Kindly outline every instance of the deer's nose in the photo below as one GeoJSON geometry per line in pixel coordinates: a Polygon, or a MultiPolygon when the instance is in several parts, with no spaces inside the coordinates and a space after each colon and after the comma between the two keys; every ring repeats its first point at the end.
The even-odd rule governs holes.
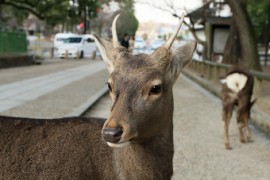
{"type": "Polygon", "coordinates": [[[115,143],[116,143],[120,140],[123,133],[123,131],[121,127],[117,127],[115,128],[107,128],[103,129],[103,137],[106,142],[115,143]]]}

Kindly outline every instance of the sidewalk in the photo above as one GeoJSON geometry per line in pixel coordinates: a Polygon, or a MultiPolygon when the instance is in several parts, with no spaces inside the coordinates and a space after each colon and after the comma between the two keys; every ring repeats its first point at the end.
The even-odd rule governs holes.
{"type": "Polygon", "coordinates": [[[87,102],[101,90],[104,91],[104,87],[107,80],[107,75],[103,61],[94,61],[88,60],[79,62],[66,60],[66,61],[53,62],[52,64],[38,66],[7,69],[5,70],[6,72],[1,71],[0,76],[0,115],[40,118],[55,118],[74,115],[78,112],[78,108],[87,102]]]}
{"type": "MultiPolygon", "coordinates": [[[[221,114],[221,104],[220,100],[181,74],[179,79],[174,86],[174,137],[174,174],[173,179],[177,180],[181,179],[186,180],[210,179],[249,180],[259,179],[262,180],[268,180],[270,176],[270,140],[251,125],[251,135],[254,143],[241,144],[239,141],[239,135],[235,117],[232,118],[229,131],[230,142],[233,149],[231,151],[224,149],[223,136],[223,124],[221,114]]],[[[110,97],[106,96],[94,107],[85,116],[108,117],[110,106],[110,97]]]]}

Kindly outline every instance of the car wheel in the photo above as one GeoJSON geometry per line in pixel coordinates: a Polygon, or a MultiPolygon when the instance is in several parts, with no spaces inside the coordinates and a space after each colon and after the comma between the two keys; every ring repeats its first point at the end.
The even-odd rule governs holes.
{"type": "Polygon", "coordinates": [[[82,59],[84,56],[84,52],[82,51],[81,50],[80,58],[82,59]]]}

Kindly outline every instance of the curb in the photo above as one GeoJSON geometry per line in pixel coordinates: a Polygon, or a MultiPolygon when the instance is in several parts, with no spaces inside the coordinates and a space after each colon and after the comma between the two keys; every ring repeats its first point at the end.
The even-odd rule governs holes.
{"type": "Polygon", "coordinates": [[[97,92],[85,102],[75,109],[68,115],[67,116],[67,117],[82,116],[86,113],[86,111],[90,109],[96,102],[108,92],[108,88],[109,87],[105,86],[97,92]]]}

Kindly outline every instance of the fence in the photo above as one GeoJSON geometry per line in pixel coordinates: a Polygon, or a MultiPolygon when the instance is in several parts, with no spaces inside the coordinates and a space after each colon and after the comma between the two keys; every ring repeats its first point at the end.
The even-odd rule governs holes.
{"type": "MultiPolygon", "coordinates": [[[[256,105],[253,109],[251,114],[252,122],[263,131],[270,136],[270,74],[262,72],[251,70],[250,72],[254,77],[255,82],[254,91],[254,99],[257,99],[256,105]]],[[[197,61],[195,59],[183,73],[217,96],[221,97],[221,85],[220,81],[224,76],[230,65],[222,64],[209,61],[197,61]]]]}
{"type": "Polygon", "coordinates": [[[19,32],[1,31],[0,29],[0,55],[15,55],[25,53],[23,54],[27,53],[27,43],[26,34],[23,32],[19,32]]]}

